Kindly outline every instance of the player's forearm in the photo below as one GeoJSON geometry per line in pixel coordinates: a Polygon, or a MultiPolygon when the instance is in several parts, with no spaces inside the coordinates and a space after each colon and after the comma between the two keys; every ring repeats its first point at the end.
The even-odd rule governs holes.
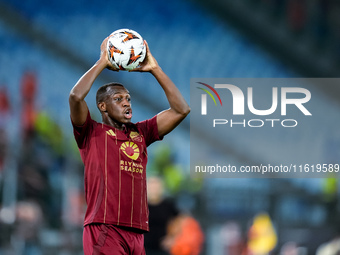
{"type": "Polygon", "coordinates": [[[151,72],[163,89],[168,100],[171,109],[177,113],[184,116],[184,117],[189,114],[190,110],[189,106],[176,86],[168,76],[164,73],[162,69],[158,66],[157,68],[154,68],[151,72]]]}
{"type": "Polygon", "coordinates": [[[72,89],[70,93],[70,100],[77,101],[83,101],[89,92],[94,82],[101,72],[106,68],[106,64],[104,61],[98,60],[78,81],[72,89]]]}

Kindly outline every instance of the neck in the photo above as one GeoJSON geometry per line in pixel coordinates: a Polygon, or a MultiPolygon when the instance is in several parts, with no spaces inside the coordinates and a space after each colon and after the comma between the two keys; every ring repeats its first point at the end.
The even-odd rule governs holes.
{"type": "Polygon", "coordinates": [[[123,130],[124,130],[125,125],[122,123],[116,121],[106,115],[102,115],[102,122],[107,125],[111,126],[117,129],[122,131],[123,130]]]}

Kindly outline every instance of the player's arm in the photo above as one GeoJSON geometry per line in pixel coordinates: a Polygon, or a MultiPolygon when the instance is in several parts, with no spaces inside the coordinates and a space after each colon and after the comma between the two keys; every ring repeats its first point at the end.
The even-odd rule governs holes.
{"type": "Polygon", "coordinates": [[[173,82],[171,80],[163,71],[155,59],[152,55],[149,49],[147,42],[145,42],[147,49],[146,58],[140,66],[132,71],[146,71],[151,73],[156,79],[164,91],[169,103],[170,108],[164,111],[160,112],[157,116],[157,120],[158,130],[159,136],[163,136],[167,134],[173,130],[190,112],[190,108],[180,92],[173,82]]]}
{"type": "Polygon", "coordinates": [[[167,134],[173,130],[189,113],[190,109],[187,103],[178,89],[168,76],[164,73],[162,69],[158,65],[158,67],[151,71],[151,72],[157,80],[163,89],[168,100],[170,108],[164,111],[160,112],[157,116],[157,123],[159,136],[163,136],[167,134]]]}
{"type": "Polygon", "coordinates": [[[75,85],[70,92],[69,97],[70,114],[72,119],[73,123],[77,125],[81,125],[85,123],[87,116],[88,112],[88,108],[86,103],[85,98],[90,90],[94,82],[101,72],[106,68],[113,70],[115,70],[109,61],[107,55],[106,46],[108,38],[105,38],[101,45],[101,52],[99,60],[81,77],[75,85]]]}

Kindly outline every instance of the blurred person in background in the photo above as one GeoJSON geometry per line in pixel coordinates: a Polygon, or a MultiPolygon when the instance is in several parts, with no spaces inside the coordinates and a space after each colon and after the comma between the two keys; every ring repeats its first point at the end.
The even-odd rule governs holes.
{"type": "Polygon", "coordinates": [[[8,140],[8,134],[7,130],[8,126],[7,127],[10,116],[10,102],[7,91],[6,87],[2,87],[1,89],[0,87],[0,175],[1,177],[1,172],[4,166],[6,156],[7,156],[8,151],[9,147],[8,140]]]}
{"type": "Polygon", "coordinates": [[[245,254],[246,246],[245,239],[242,233],[241,227],[239,223],[236,221],[229,221],[222,225],[220,236],[221,234],[221,238],[224,248],[224,254],[229,255],[236,255],[245,254]]]}
{"type": "Polygon", "coordinates": [[[168,250],[171,255],[199,255],[202,251],[204,240],[204,234],[198,221],[191,214],[182,213],[172,220],[168,226],[167,230],[167,234],[162,243],[163,247],[168,250]]]}
{"type": "Polygon", "coordinates": [[[39,233],[43,223],[43,214],[40,205],[34,201],[19,201],[16,207],[16,219],[13,237],[13,246],[15,254],[22,255],[41,255],[42,253],[40,248],[39,233]]]}
{"type": "Polygon", "coordinates": [[[157,176],[148,177],[147,184],[147,194],[149,209],[149,220],[150,232],[145,235],[145,245],[146,253],[152,255],[157,255],[168,254],[163,247],[162,243],[166,235],[167,228],[170,221],[174,219],[179,213],[175,205],[173,200],[165,197],[165,193],[163,180],[157,176]]]}
{"type": "Polygon", "coordinates": [[[29,141],[33,138],[34,132],[34,125],[36,117],[37,112],[36,107],[37,94],[38,86],[37,77],[34,72],[27,71],[23,75],[21,83],[21,103],[22,101],[21,121],[23,136],[25,142],[29,141]]]}
{"type": "Polygon", "coordinates": [[[256,214],[253,218],[252,223],[248,231],[247,250],[247,254],[256,255],[263,255],[270,254],[275,248],[278,242],[277,234],[270,216],[267,212],[263,212],[256,214]]]}
{"type": "Polygon", "coordinates": [[[122,84],[112,83],[103,86],[98,89],[96,99],[97,105],[102,117],[102,124],[92,120],[85,98],[96,79],[104,69],[119,71],[109,61],[106,48],[108,37],[102,42],[100,58],[79,80],[70,92],[69,99],[71,120],[73,125],[75,138],[85,167],[85,188],[87,207],[85,217],[83,239],[84,255],[95,254],[145,254],[144,243],[144,233],[149,231],[148,210],[146,191],[146,172],[147,154],[146,147],[170,132],[188,115],[190,109],[177,87],[162,70],[152,55],[145,40],[147,52],[145,60],[133,71],[148,72],[152,74],[162,88],[168,100],[170,108],[161,112],[150,119],[135,124],[131,122],[132,115],[131,98],[128,90],[122,84]]]}

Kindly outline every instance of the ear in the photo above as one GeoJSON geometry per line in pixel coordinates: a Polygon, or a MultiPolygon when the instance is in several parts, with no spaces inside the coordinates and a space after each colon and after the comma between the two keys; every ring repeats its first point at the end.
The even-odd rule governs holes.
{"type": "Polygon", "coordinates": [[[101,112],[107,112],[106,107],[106,103],[104,102],[100,102],[99,104],[98,102],[98,107],[101,112]]]}

